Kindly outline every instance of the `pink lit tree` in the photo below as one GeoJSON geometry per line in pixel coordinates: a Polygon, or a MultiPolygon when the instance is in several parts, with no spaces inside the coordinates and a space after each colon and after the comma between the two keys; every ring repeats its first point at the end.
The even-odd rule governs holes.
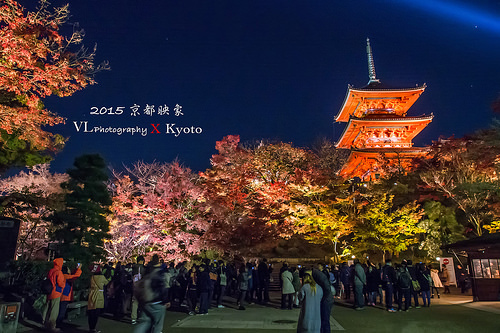
{"type": "Polygon", "coordinates": [[[180,260],[199,253],[205,246],[202,236],[208,228],[208,224],[204,216],[206,208],[202,195],[202,191],[197,181],[197,176],[177,162],[167,164],[138,162],[133,167],[128,169],[126,175],[117,174],[114,181],[111,185],[113,196],[112,214],[110,218],[110,230],[112,238],[106,248],[110,257],[124,258],[126,252],[130,256],[147,250],[149,255],[156,253],[168,260],[180,260]]]}
{"type": "Polygon", "coordinates": [[[47,247],[50,240],[49,236],[52,226],[48,218],[56,209],[60,209],[64,204],[64,192],[60,184],[68,180],[68,174],[50,173],[47,164],[45,165],[37,165],[27,172],[23,171],[16,175],[5,179],[0,180],[0,191],[3,196],[3,206],[2,215],[15,218],[21,220],[21,224],[17,250],[17,255],[27,259],[34,259],[39,251],[47,247]]]}

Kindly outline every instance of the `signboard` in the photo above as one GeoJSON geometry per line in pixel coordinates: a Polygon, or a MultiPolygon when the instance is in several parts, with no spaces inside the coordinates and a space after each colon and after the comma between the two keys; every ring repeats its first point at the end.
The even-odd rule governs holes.
{"type": "Polygon", "coordinates": [[[6,263],[11,260],[15,259],[15,254],[19,231],[20,225],[20,221],[16,219],[0,217],[0,269],[5,267],[6,263]]]}
{"type": "Polygon", "coordinates": [[[442,265],[446,265],[449,275],[450,285],[457,285],[456,279],[455,270],[452,257],[448,257],[444,258],[440,258],[440,270],[442,270],[442,265]]]}

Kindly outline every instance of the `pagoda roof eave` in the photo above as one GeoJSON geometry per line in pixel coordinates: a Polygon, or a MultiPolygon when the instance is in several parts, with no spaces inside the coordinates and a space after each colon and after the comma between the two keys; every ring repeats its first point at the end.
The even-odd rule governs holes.
{"type": "Polygon", "coordinates": [[[411,124],[416,125],[420,124],[422,128],[415,133],[413,137],[417,135],[427,124],[431,122],[434,116],[433,114],[416,117],[409,117],[387,118],[370,118],[372,119],[359,118],[351,116],[348,123],[339,139],[335,144],[335,147],[340,148],[349,148],[349,143],[345,141],[347,136],[351,134],[354,130],[355,125],[359,125],[372,124],[376,125],[378,123],[385,126],[391,126],[405,124],[411,124]]]}
{"type": "MultiPolygon", "coordinates": [[[[348,85],[348,89],[342,105],[338,113],[334,118],[336,122],[343,122],[347,121],[348,117],[353,114],[357,107],[359,103],[356,103],[355,96],[360,94],[365,95],[374,95],[374,93],[378,94],[387,95],[388,93],[395,94],[402,94],[407,95],[420,94],[426,89],[426,84],[410,88],[355,88],[351,85],[348,85]]],[[[408,106],[408,110],[414,102],[414,101],[408,106]]]]}
{"type": "Polygon", "coordinates": [[[357,149],[353,148],[346,162],[342,168],[338,173],[341,177],[353,177],[357,175],[360,176],[368,170],[371,169],[362,161],[365,159],[376,160],[381,154],[388,158],[392,158],[396,157],[404,159],[412,159],[427,152],[430,149],[427,147],[413,147],[409,148],[400,148],[389,151],[386,149],[372,149],[368,148],[364,149],[357,149]]]}
{"type": "Polygon", "coordinates": [[[424,90],[427,86],[425,83],[421,85],[417,85],[414,87],[410,87],[406,88],[402,87],[395,88],[397,87],[379,87],[367,85],[367,86],[359,88],[355,88],[352,86],[350,86],[352,92],[353,91],[404,91],[415,91],[424,90]]]}
{"type": "Polygon", "coordinates": [[[407,154],[409,155],[414,154],[418,154],[429,151],[430,147],[414,147],[388,148],[354,148],[354,146],[351,150],[352,153],[364,154],[367,155],[390,154],[407,154]]]}

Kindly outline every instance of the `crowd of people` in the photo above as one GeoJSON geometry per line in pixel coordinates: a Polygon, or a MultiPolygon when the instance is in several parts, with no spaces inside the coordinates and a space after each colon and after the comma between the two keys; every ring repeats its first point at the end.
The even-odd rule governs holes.
{"type": "MultiPolygon", "coordinates": [[[[166,308],[174,306],[190,315],[207,315],[210,308],[224,308],[223,296],[234,297],[237,310],[245,310],[248,304],[256,303],[264,305],[270,302],[269,289],[272,280],[273,266],[264,258],[255,262],[235,264],[219,260],[205,260],[199,264],[183,262],[177,264],[164,262],[155,254],[146,265],[144,257],[139,256],[134,264],[95,264],[89,267],[91,274],[87,307],[89,332],[97,332],[98,317],[105,312],[120,320],[129,317],[130,323],[136,325],[134,332],[161,332],[166,308]]],[[[405,260],[400,264],[393,265],[390,259],[378,267],[369,261],[362,265],[357,258],[351,266],[346,263],[330,266],[319,264],[308,266],[290,266],[285,262],[278,273],[281,292],[281,310],[300,308],[297,332],[330,332],[330,318],[335,296],[341,299],[350,299],[352,290],[355,310],[362,310],[367,305],[385,304],[387,311],[396,313],[395,303],[399,311],[408,311],[411,307],[420,308],[420,296],[423,306],[430,306],[432,297],[440,297],[439,288],[444,287],[444,293],[449,292],[449,275],[444,264],[441,272],[429,265],[420,264],[414,265],[411,260],[405,260]]],[[[56,258],[47,278],[53,286],[43,313],[44,325],[51,331],[57,331],[65,316],[68,303],[73,300],[72,282],[82,274],[80,264],[72,274],[64,265],[63,258],[56,258]]]]}
{"type": "Polygon", "coordinates": [[[412,260],[404,260],[398,264],[393,264],[392,259],[387,259],[384,265],[376,265],[368,260],[364,265],[357,258],[350,267],[345,263],[333,270],[333,274],[337,279],[336,286],[339,290],[339,298],[350,299],[352,290],[354,297],[354,309],[363,310],[366,306],[384,305],[388,312],[407,311],[413,307],[418,309],[422,306],[427,307],[431,306],[431,299],[435,297],[440,298],[439,288],[444,288],[444,293],[449,293],[450,277],[446,265],[442,265],[441,271],[431,265],[420,263],[414,265],[412,260]]]}

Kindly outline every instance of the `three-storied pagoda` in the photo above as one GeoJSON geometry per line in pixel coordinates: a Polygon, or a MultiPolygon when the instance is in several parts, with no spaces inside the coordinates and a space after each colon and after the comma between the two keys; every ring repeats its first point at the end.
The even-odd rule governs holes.
{"type": "Polygon", "coordinates": [[[413,147],[412,139],[433,120],[433,114],[414,117],[407,117],[408,110],[425,90],[426,84],[412,88],[395,88],[386,86],[377,79],[370,42],[367,38],[367,47],[369,74],[369,83],[364,87],[358,88],[348,85],[347,94],[341,109],[335,118],[335,122],[347,122],[347,126],[336,144],[337,148],[351,149],[350,155],[339,174],[346,178],[360,177],[362,181],[377,178],[381,172],[380,167],[381,161],[385,161],[405,167],[413,158],[425,153],[425,148],[413,147]]]}

